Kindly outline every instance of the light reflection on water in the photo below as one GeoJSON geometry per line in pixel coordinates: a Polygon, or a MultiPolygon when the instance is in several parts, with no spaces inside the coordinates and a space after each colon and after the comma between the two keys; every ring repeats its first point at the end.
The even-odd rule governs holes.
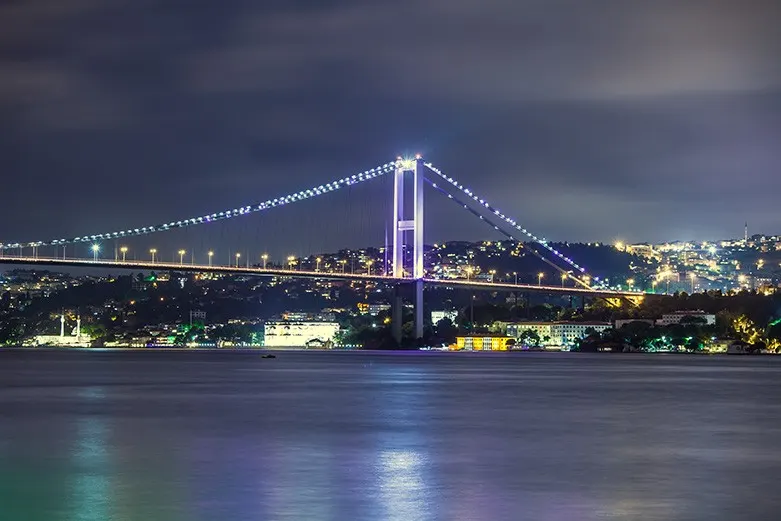
{"type": "MultiPolygon", "coordinates": [[[[70,477],[71,498],[73,503],[70,519],[77,521],[102,521],[110,518],[111,495],[112,491],[109,480],[111,472],[107,445],[108,429],[104,419],[97,416],[85,416],[77,418],[77,431],[74,441],[73,460],[71,466],[74,470],[70,477]]],[[[104,390],[99,387],[85,387],[80,394],[85,403],[98,402],[105,398],[104,390]]]]}
{"type": "Polygon", "coordinates": [[[385,512],[382,518],[392,521],[412,521],[423,518],[426,512],[425,493],[426,482],[424,480],[422,467],[426,464],[425,459],[417,452],[410,450],[384,450],[379,454],[378,469],[378,486],[384,507],[385,512]]]}
{"type": "Polygon", "coordinates": [[[413,521],[494,519],[547,521],[772,519],[781,509],[781,500],[764,486],[781,476],[781,404],[778,398],[781,364],[771,359],[549,355],[481,358],[401,354],[280,353],[276,360],[263,360],[251,353],[120,353],[2,352],[0,396],[0,520],[92,521],[361,520],[413,521]]]}

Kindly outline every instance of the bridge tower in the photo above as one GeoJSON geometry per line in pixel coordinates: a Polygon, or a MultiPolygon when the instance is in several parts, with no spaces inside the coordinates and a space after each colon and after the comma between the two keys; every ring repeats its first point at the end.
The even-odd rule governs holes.
{"type": "MultiPolygon", "coordinates": [[[[423,222],[424,214],[424,165],[421,156],[417,155],[414,159],[397,159],[394,184],[393,223],[393,277],[398,278],[405,278],[404,262],[405,252],[405,233],[411,231],[413,236],[412,245],[412,264],[411,277],[414,290],[415,338],[423,338],[423,294],[424,260],[423,222]],[[405,180],[411,172],[413,179],[413,201],[411,218],[407,218],[409,212],[405,212],[405,180]]],[[[401,340],[402,313],[403,307],[401,294],[397,286],[392,305],[392,325],[393,335],[397,342],[401,340]]]]}

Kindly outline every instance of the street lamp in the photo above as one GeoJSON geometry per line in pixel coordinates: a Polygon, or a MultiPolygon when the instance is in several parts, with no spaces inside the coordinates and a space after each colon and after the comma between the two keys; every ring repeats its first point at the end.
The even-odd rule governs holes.
{"type": "Polygon", "coordinates": [[[472,266],[467,266],[465,270],[467,274],[467,280],[470,280],[472,274],[474,269],[472,266]]]}
{"type": "Polygon", "coordinates": [[[517,272],[513,272],[514,280],[514,284],[517,285],[518,285],[518,274],[517,272]]]}
{"type": "Polygon", "coordinates": [[[157,251],[157,249],[153,248],[149,250],[149,251],[151,255],[151,262],[153,263],[155,262],[155,258],[157,251]]]}
{"type": "Polygon", "coordinates": [[[492,284],[495,280],[495,277],[496,271],[497,270],[493,269],[489,271],[489,273],[491,276],[491,280],[492,284]]]}
{"type": "Polygon", "coordinates": [[[122,262],[124,263],[126,260],[126,254],[128,250],[128,248],[127,246],[122,246],[120,249],[121,254],[122,252],[122,262]]]}
{"type": "Polygon", "coordinates": [[[241,255],[241,253],[240,252],[236,252],[235,256],[236,258],[236,268],[240,267],[239,266],[239,262],[241,255]]]}
{"type": "Polygon", "coordinates": [[[343,259],[338,262],[342,265],[342,268],[341,273],[344,274],[345,272],[345,268],[347,261],[348,260],[343,259]]]}
{"type": "Polygon", "coordinates": [[[321,257],[317,257],[316,260],[316,271],[320,272],[319,271],[320,269],[320,265],[322,261],[322,259],[321,257]]]}
{"type": "Polygon", "coordinates": [[[627,284],[630,290],[631,290],[633,285],[634,285],[635,280],[633,278],[629,278],[628,280],[627,278],[627,284]]]}
{"type": "Polygon", "coordinates": [[[261,255],[263,269],[266,269],[266,265],[268,258],[268,254],[265,253],[261,255]]]}
{"type": "Polygon", "coordinates": [[[691,288],[691,293],[689,294],[693,294],[695,290],[695,286],[696,274],[692,272],[691,274],[690,272],[691,288]]]}
{"type": "Polygon", "coordinates": [[[373,260],[369,260],[366,262],[368,271],[368,275],[371,276],[372,272],[371,269],[373,264],[373,260]]]}
{"type": "Polygon", "coordinates": [[[183,256],[185,255],[186,251],[187,250],[181,249],[178,252],[178,253],[180,257],[180,265],[184,264],[183,263],[183,256]]]}
{"type": "Polygon", "coordinates": [[[538,276],[538,286],[541,286],[541,282],[543,277],[544,277],[544,273],[543,272],[539,272],[537,276],[538,276]]]}
{"type": "Polygon", "coordinates": [[[98,254],[100,250],[100,245],[98,244],[94,244],[91,246],[91,250],[93,253],[93,260],[96,261],[98,260],[98,254]]]}
{"type": "Polygon", "coordinates": [[[568,278],[568,274],[566,272],[561,274],[561,284],[562,288],[564,287],[566,279],[568,278]]]}
{"type": "Polygon", "coordinates": [[[208,263],[209,267],[211,267],[213,262],[212,257],[213,259],[214,253],[213,251],[208,251],[207,256],[208,254],[208,263]]]}
{"type": "Polygon", "coordinates": [[[655,293],[656,293],[656,287],[658,283],[657,280],[653,280],[652,283],[652,292],[655,293]]]}
{"type": "Polygon", "coordinates": [[[290,271],[293,271],[294,267],[295,260],[296,260],[295,256],[289,256],[287,259],[290,271]]]}

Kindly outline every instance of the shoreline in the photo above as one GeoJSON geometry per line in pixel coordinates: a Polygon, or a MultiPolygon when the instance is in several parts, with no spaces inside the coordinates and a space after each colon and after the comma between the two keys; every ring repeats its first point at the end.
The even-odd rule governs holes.
{"type": "Polygon", "coordinates": [[[394,349],[390,350],[374,349],[348,348],[341,349],[309,348],[297,346],[281,347],[254,347],[250,346],[242,347],[134,347],[130,346],[122,347],[81,347],[46,345],[46,346],[6,346],[0,347],[0,351],[86,352],[203,352],[248,353],[252,352],[265,353],[273,352],[312,353],[356,353],[379,354],[412,354],[438,356],[444,356],[448,355],[484,357],[499,356],[532,356],[544,354],[566,355],[636,355],[718,357],[774,357],[774,353],[750,353],[700,352],[593,352],[546,350],[479,351],[414,349],[394,349]]]}

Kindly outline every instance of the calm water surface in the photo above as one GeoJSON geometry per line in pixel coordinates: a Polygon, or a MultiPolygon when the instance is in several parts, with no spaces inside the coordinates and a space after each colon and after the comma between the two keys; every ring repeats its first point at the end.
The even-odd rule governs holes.
{"type": "Polygon", "coordinates": [[[124,352],[0,351],[0,521],[42,521],[435,520],[532,520],[536,521],[645,520],[781,520],[781,360],[767,358],[549,354],[494,355],[330,353],[278,353],[277,359],[261,359],[257,352],[124,352]]]}

